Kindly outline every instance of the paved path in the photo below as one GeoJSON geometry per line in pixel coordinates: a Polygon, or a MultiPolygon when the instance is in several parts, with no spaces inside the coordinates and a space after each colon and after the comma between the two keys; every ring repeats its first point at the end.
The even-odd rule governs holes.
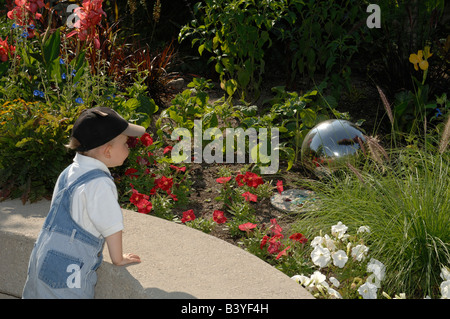
{"type": "MultiPolygon", "coordinates": [[[[141,258],[142,263],[119,267],[111,264],[106,246],[104,253],[104,261],[98,271],[98,282],[96,288],[96,298],[158,298],[241,299],[310,299],[314,298],[305,289],[278,270],[240,248],[189,227],[155,217],[124,210],[124,251],[138,254],[141,258]]],[[[29,255],[49,208],[49,201],[44,200],[37,203],[24,205],[18,200],[8,200],[0,203],[0,293],[7,293],[2,297],[20,296],[25,279],[29,255]]]]}

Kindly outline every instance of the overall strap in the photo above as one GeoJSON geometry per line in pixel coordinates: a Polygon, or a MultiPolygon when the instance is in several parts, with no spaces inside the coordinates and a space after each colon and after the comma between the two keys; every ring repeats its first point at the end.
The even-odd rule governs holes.
{"type": "Polygon", "coordinates": [[[108,177],[112,179],[114,178],[108,173],[100,169],[95,169],[89,171],[85,173],[79,177],[72,183],[67,186],[66,184],[67,191],[69,191],[69,193],[72,193],[74,189],[80,185],[88,182],[94,179],[102,177],[108,177]]]}
{"type": "Polygon", "coordinates": [[[100,169],[91,170],[78,177],[74,182],[67,186],[67,177],[69,169],[70,168],[66,168],[61,175],[60,180],[58,184],[59,190],[52,202],[49,213],[44,223],[44,228],[48,230],[56,226],[57,223],[61,221],[61,218],[66,218],[75,224],[72,219],[70,215],[70,211],[73,193],[77,186],[81,185],[90,181],[97,178],[104,177],[108,177],[112,179],[112,176],[106,172],[100,169]],[[63,214],[64,216],[60,215],[63,214]]]}

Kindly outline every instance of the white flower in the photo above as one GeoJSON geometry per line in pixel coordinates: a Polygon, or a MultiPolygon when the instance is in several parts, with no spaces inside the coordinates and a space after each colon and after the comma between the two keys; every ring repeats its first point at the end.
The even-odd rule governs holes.
{"type": "Polygon", "coordinates": [[[295,275],[290,278],[294,280],[298,283],[305,287],[309,285],[311,280],[310,279],[308,276],[300,275],[295,275]]]}
{"type": "Polygon", "coordinates": [[[311,253],[311,256],[313,263],[321,268],[327,266],[331,259],[330,255],[330,251],[326,248],[322,247],[318,244],[311,253]]]}
{"type": "Polygon", "coordinates": [[[406,294],[404,293],[400,293],[398,296],[396,293],[393,299],[406,299],[406,294]]]}
{"type": "Polygon", "coordinates": [[[444,281],[449,280],[450,280],[450,269],[447,267],[443,266],[441,269],[441,273],[440,276],[444,281]]]}
{"type": "Polygon", "coordinates": [[[351,252],[351,256],[355,258],[358,261],[360,261],[364,260],[366,256],[369,249],[367,246],[363,245],[358,245],[354,247],[353,247],[351,252]]]}
{"type": "Polygon", "coordinates": [[[336,266],[340,268],[343,268],[345,265],[348,259],[347,255],[346,254],[343,250],[339,250],[336,252],[332,253],[333,263],[336,266]]]}
{"type": "Polygon", "coordinates": [[[328,288],[327,291],[330,296],[331,299],[342,299],[342,297],[339,292],[332,288],[328,288]]]}
{"type": "Polygon", "coordinates": [[[331,239],[327,234],[324,236],[316,236],[311,242],[311,246],[314,247],[315,247],[319,245],[323,247],[325,247],[332,251],[336,249],[336,246],[333,239],[331,239]]]}
{"type": "Polygon", "coordinates": [[[331,251],[334,251],[336,248],[335,241],[326,234],[323,238],[322,243],[323,246],[327,248],[331,251]]]}
{"type": "Polygon", "coordinates": [[[334,286],[337,288],[339,288],[340,284],[340,282],[334,277],[330,277],[329,280],[332,284],[334,286]]]}
{"type": "Polygon", "coordinates": [[[331,227],[331,232],[335,237],[339,239],[343,238],[344,235],[348,228],[346,225],[345,225],[340,221],[339,220],[338,224],[331,227]]]}
{"type": "Polygon", "coordinates": [[[441,295],[441,299],[450,299],[450,280],[445,280],[447,281],[443,281],[440,286],[441,295]]]}
{"type": "Polygon", "coordinates": [[[319,271],[315,271],[311,276],[310,278],[310,282],[309,286],[313,285],[317,286],[318,285],[323,285],[326,279],[326,276],[324,275],[319,271]]]}
{"type": "Polygon", "coordinates": [[[311,241],[310,245],[313,247],[316,247],[317,245],[321,245],[323,240],[323,237],[319,236],[317,236],[311,241]]]}
{"type": "Polygon", "coordinates": [[[371,258],[371,259],[367,265],[367,270],[368,272],[372,272],[379,281],[381,281],[384,279],[385,275],[386,268],[384,264],[377,260],[373,258],[371,258]]]}
{"type": "Polygon", "coordinates": [[[368,282],[374,285],[378,288],[382,287],[381,286],[381,281],[373,274],[372,274],[367,277],[366,282],[368,282]]]}
{"type": "Polygon", "coordinates": [[[357,233],[363,233],[365,232],[370,233],[370,227],[366,226],[360,226],[358,230],[357,229],[357,233]]]}
{"type": "Polygon", "coordinates": [[[363,298],[364,299],[377,299],[377,287],[374,285],[368,282],[365,283],[358,288],[358,292],[363,298]]]}

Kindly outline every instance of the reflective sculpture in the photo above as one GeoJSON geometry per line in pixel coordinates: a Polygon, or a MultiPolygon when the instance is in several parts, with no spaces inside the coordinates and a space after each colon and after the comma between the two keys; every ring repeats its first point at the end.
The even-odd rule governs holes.
{"type": "Polygon", "coordinates": [[[366,140],[364,133],[354,124],[345,120],[338,120],[334,119],[325,121],[320,123],[310,130],[303,142],[301,152],[301,159],[304,166],[313,171],[318,175],[325,173],[329,173],[345,166],[349,163],[353,164],[357,161],[360,151],[366,140]]]}

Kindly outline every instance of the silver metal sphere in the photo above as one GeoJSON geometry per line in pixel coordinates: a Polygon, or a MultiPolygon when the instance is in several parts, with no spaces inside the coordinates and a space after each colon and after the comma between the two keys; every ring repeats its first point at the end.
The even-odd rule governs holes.
{"type": "Polygon", "coordinates": [[[318,175],[332,172],[347,165],[347,163],[356,164],[361,148],[366,141],[364,133],[355,125],[349,121],[333,119],[322,122],[312,128],[306,136],[303,142],[301,152],[301,160],[304,166],[313,171],[318,175]]]}

